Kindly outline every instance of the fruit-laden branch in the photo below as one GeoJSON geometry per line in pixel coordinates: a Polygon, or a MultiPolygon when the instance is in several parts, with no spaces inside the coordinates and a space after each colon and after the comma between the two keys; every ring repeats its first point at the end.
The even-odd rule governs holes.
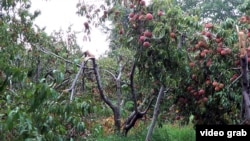
{"type": "MultiPolygon", "coordinates": [[[[150,141],[151,139],[154,128],[159,114],[160,112],[160,102],[162,98],[164,95],[164,89],[165,89],[163,85],[162,85],[159,91],[157,99],[154,110],[153,117],[152,121],[147,134],[145,141],[150,141]]],[[[169,90],[168,88],[167,92],[169,90]]]]}

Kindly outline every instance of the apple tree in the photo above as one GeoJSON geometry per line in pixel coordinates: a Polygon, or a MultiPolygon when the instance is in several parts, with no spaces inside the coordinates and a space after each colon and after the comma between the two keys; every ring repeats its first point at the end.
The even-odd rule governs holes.
{"type": "Polygon", "coordinates": [[[181,115],[187,117],[194,115],[198,123],[239,123],[240,120],[239,115],[241,107],[241,92],[239,80],[241,73],[239,66],[239,50],[237,46],[238,42],[238,35],[235,27],[239,22],[231,19],[230,17],[220,24],[202,23],[197,16],[191,16],[184,13],[180,8],[169,1],[157,1],[147,6],[143,0],[139,1],[122,1],[120,6],[126,7],[124,11],[118,6],[113,6],[104,13],[103,17],[107,17],[113,21],[118,34],[116,42],[120,47],[126,47],[136,52],[134,57],[136,66],[139,72],[138,75],[143,79],[144,83],[151,79],[152,81],[170,88],[174,94],[176,101],[178,111],[182,111],[181,115]],[[128,18],[128,24],[122,23],[125,14],[128,18]]]}

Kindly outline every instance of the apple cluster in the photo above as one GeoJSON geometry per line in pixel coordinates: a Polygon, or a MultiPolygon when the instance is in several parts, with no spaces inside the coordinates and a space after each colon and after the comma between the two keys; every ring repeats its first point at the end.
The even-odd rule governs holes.
{"type": "MultiPolygon", "coordinates": [[[[188,65],[189,65],[191,75],[189,80],[185,84],[185,95],[178,98],[178,103],[180,110],[184,110],[182,109],[188,106],[186,105],[192,106],[190,105],[195,105],[192,110],[197,111],[193,113],[197,117],[201,117],[204,110],[209,110],[206,108],[211,107],[211,103],[220,105],[220,103],[216,93],[226,93],[225,85],[229,82],[229,85],[238,78],[239,74],[230,71],[229,75],[234,74],[231,78],[226,74],[221,73],[219,69],[228,69],[221,66],[226,64],[230,66],[230,61],[237,59],[237,55],[232,53],[232,47],[229,47],[227,42],[226,44],[223,37],[218,34],[214,34],[214,31],[216,31],[215,26],[211,23],[205,23],[203,29],[200,33],[196,35],[195,42],[190,43],[190,47],[187,48],[189,59],[188,65]]],[[[246,50],[250,55],[250,48],[246,50]]],[[[218,108],[223,109],[219,105],[218,108]]],[[[237,61],[238,66],[240,61],[237,61]]]]}
{"type": "MultiPolygon", "coordinates": [[[[128,17],[129,18],[129,22],[132,28],[137,29],[139,28],[137,27],[143,27],[143,23],[144,24],[148,22],[151,22],[154,18],[153,14],[149,12],[146,12],[146,2],[143,0],[136,0],[138,1],[133,1],[130,5],[131,12],[128,17]]],[[[152,37],[152,32],[147,29],[142,29],[145,31],[140,31],[141,33],[139,34],[141,34],[138,38],[138,43],[144,47],[145,48],[149,48],[151,46],[150,41],[150,40],[152,37]]],[[[162,16],[164,12],[160,11],[158,13],[159,16],[162,16]]]]}

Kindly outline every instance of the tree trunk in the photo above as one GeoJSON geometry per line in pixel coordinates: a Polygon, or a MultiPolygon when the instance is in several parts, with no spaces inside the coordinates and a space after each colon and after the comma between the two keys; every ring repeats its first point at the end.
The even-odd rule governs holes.
{"type": "Polygon", "coordinates": [[[115,132],[119,134],[121,129],[121,79],[120,81],[121,77],[122,67],[120,67],[119,75],[117,76],[116,81],[116,90],[117,100],[116,107],[114,111],[114,115],[115,129],[116,127],[115,132]]]}
{"type": "Polygon", "coordinates": [[[242,79],[242,96],[243,98],[242,103],[243,101],[242,106],[242,116],[243,124],[249,122],[250,118],[250,100],[249,89],[249,85],[248,68],[248,62],[247,55],[245,55],[245,57],[241,59],[242,79]]]}
{"type": "Polygon", "coordinates": [[[120,106],[121,102],[121,83],[120,78],[121,80],[121,75],[123,67],[120,65],[118,77],[117,75],[117,79],[114,74],[111,73],[113,77],[116,81],[116,85],[117,89],[116,93],[117,97],[117,101],[116,105],[113,104],[109,98],[105,96],[103,86],[102,88],[101,79],[99,74],[99,70],[97,65],[95,61],[97,60],[93,59],[92,59],[94,70],[95,78],[96,76],[97,86],[102,100],[112,109],[114,116],[115,132],[118,133],[120,133],[121,127],[121,110],[120,106]]]}
{"type": "Polygon", "coordinates": [[[114,119],[115,129],[115,133],[119,134],[121,129],[121,119],[120,108],[116,107],[115,108],[114,112],[113,110],[114,115],[114,119]]]}
{"type": "Polygon", "coordinates": [[[153,117],[152,121],[147,134],[145,141],[150,141],[151,139],[154,128],[159,114],[160,112],[160,102],[164,94],[164,86],[161,86],[157,99],[154,110],[153,117]]]}

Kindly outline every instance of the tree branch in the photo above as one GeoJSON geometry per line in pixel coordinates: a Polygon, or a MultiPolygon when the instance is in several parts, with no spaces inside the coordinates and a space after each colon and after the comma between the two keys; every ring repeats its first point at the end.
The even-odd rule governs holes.
{"type": "Polygon", "coordinates": [[[154,98],[151,99],[146,109],[142,112],[139,111],[142,107],[144,104],[146,100],[146,97],[143,101],[143,102],[137,109],[136,107],[137,111],[134,110],[127,119],[124,124],[125,124],[124,129],[123,127],[123,131],[125,135],[126,136],[128,132],[135,124],[137,120],[141,118],[146,114],[150,107],[154,99],[154,98]]]}
{"type": "Polygon", "coordinates": [[[137,114],[138,111],[137,106],[137,99],[134,87],[134,75],[136,66],[135,62],[132,67],[132,68],[130,76],[130,84],[131,92],[134,104],[134,110],[137,114]]]}
{"type": "Polygon", "coordinates": [[[85,66],[87,62],[88,61],[82,61],[82,63],[75,78],[70,88],[69,87],[69,91],[71,91],[70,102],[72,102],[75,89],[75,86],[77,81],[79,77],[81,72],[84,72],[85,66]]]}
{"type": "Polygon", "coordinates": [[[151,139],[154,128],[157,121],[158,116],[160,112],[160,102],[164,94],[164,89],[165,89],[163,85],[162,85],[158,94],[157,100],[155,106],[153,116],[153,118],[148,131],[145,141],[150,141],[150,139],[151,139]]]}
{"type": "Polygon", "coordinates": [[[111,72],[109,70],[103,69],[104,71],[111,75],[113,79],[116,79],[115,75],[111,72]]]}
{"type": "MultiPolygon", "coordinates": [[[[56,57],[57,58],[61,59],[68,63],[73,64],[74,64],[74,63],[58,55],[57,55],[54,53],[43,48],[37,47],[38,50],[46,54],[52,55],[56,57]]],[[[81,65],[77,64],[76,64],[79,68],[81,65]]]]}
{"type": "Polygon", "coordinates": [[[243,111],[242,115],[242,119],[244,120],[248,120],[246,121],[250,120],[250,103],[249,86],[249,82],[248,71],[248,67],[247,54],[243,57],[245,58],[241,58],[242,75],[242,95],[243,99],[242,103],[243,101],[242,107],[243,105],[242,109],[243,107],[242,113],[243,111]]]}
{"type": "Polygon", "coordinates": [[[101,83],[99,71],[98,66],[97,66],[95,58],[91,58],[92,60],[94,72],[96,78],[97,84],[98,89],[101,97],[104,102],[113,110],[111,111],[115,111],[116,108],[108,98],[104,95],[104,91],[101,83]]]}

